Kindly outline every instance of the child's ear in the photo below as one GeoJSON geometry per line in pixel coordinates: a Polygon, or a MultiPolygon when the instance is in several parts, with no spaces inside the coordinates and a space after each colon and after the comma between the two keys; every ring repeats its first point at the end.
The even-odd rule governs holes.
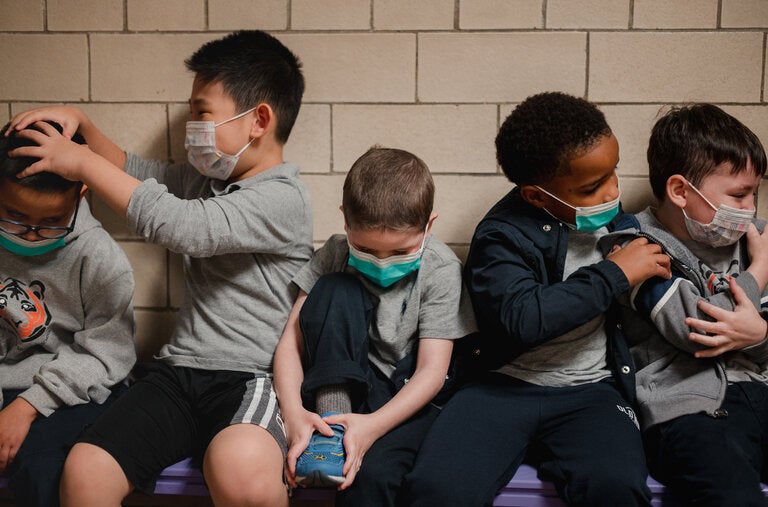
{"type": "Polygon", "coordinates": [[[263,137],[268,130],[274,130],[274,125],[276,120],[274,112],[268,104],[264,103],[260,103],[252,113],[251,119],[252,123],[250,134],[250,137],[255,138],[263,137]]]}
{"type": "Polygon", "coordinates": [[[83,183],[79,194],[79,199],[82,199],[85,195],[88,189],[88,186],[84,183],[83,183]]]}
{"type": "Polygon", "coordinates": [[[520,185],[520,191],[521,197],[527,202],[532,205],[538,208],[544,208],[546,204],[545,200],[545,194],[534,185],[520,185]]]}
{"type": "Polygon", "coordinates": [[[434,222],[438,216],[438,214],[433,212],[430,216],[427,226],[426,230],[427,234],[431,232],[434,222]]]}
{"type": "Polygon", "coordinates": [[[681,174],[676,174],[669,177],[666,183],[666,197],[669,202],[680,208],[685,208],[687,204],[687,200],[688,184],[685,178],[681,174]]]}

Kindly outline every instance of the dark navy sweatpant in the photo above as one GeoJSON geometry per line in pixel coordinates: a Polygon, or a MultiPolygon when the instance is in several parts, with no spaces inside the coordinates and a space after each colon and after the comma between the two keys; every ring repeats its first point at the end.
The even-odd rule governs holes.
{"type": "Polygon", "coordinates": [[[722,417],[715,418],[702,413],[686,415],[652,427],[645,435],[649,466],[654,477],[661,482],[666,484],[670,492],[686,505],[755,507],[768,505],[759,485],[761,480],[768,482],[768,386],[755,382],[737,382],[727,387],[725,400],[721,408],[725,410],[722,417]]]}
{"type": "Polygon", "coordinates": [[[406,477],[404,505],[423,507],[454,506],[471,507],[490,506],[496,493],[509,481],[525,457],[538,466],[540,478],[553,481],[561,497],[571,506],[605,507],[650,505],[650,492],[646,486],[647,474],[641,438],[634,413],[611,382],[601,382],[569,387],[541,387],[495,373],[479,382],[468,385],[453,396],[433,425],[423,444],[413,471],[406,477]]]}
{"type": "MultiPolygon", "coordinates": [[[[54,507],[59,505],[59,482],[65,460],[70,447],[85,426],[93,422],[114,400],[114,394],[103,404],[90,403],[69,407],[63,407],[55,411],[49,417],[38,417],[32,424],[30,430],[9,469],[10,485],[17,503],[22,506],[54,507]]],[[[11,403],[22,391],[14,390],[3,390],[3,408],[11,403]]],[[[115,392],[122,391],[122,388],[115,388],[115,392]]]]}
{"type": "MultiPolygon", "coordinates": [[[[389,379],[368,360],[369,340],[368,332],[375,306],[368,292],[352,274],[334,273],[322,276],[311,290],[301,310],[299,320],[304,342],[305,352],[304,362],[305,376],[302,386],[302,396],[306,407],[313,408],[316,389],[327,385],[346,384],[351,388],[353,412],[370,413],[381,407],[393,397],[402,381],[389,379]]],[[[366,453],[362,465],[351,487],[337,495],[336,506],[393,506],[402,504],[399,496],[403,477],[412,468],[416,454],[427,431],[439,411],[434,407],[429,405],[375,442],[366,453]]],[[[393,379],[407,378],[412,360],[409,356],[400,363],[393,379]]]]}

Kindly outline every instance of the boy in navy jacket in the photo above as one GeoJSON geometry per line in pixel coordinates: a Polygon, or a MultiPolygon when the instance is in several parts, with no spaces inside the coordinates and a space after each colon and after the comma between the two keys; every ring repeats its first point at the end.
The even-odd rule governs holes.
{"type": "Polygon", "coordinates": [[[411,505],[488,505],[526,457],[538,466],[541,476],[554,481],[561,496],[571,505],[598,506],[650,505],[650,495],[640,433],[633,410],[634,374],[628,350],[607,312],[615,300],[633,286],[652,276],[669,277],[669,258],[644,238],[637,239],[603,259],[596,241],[609,230],[611,221],[620,211],[617,174],[618,144],[602,113],[590,102],[560,93],[544,93],[527,98],[506,119],[496,139],[497,158],[506,175],[517,187],[493,207],[476,229],[464,272],[483,340],[500,360],[497,368],[457,393],[443,410],[427,436],[407,485],[411,505]]]}

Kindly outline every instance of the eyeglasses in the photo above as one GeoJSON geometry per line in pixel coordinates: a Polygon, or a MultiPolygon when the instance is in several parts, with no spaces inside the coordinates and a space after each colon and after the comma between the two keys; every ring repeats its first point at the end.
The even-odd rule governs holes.
{"type": "Polygon", "coordinates": [[[24,235],[31,231],[35,233],[42,238],[47,239],[57,239],[62,238],[69,234],[73,231],[80,205],[80,198],[78,194],[76,206],[70,226],[34,226],[8,219],[4,219],[0,218],[0,230],[11,235],[20,236],[24,235]]]}

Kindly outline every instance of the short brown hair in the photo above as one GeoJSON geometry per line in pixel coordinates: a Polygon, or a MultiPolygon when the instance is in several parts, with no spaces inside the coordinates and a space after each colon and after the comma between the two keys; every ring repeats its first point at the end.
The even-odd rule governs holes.
{"type": "Polygon", "coordinates": [[[428,168],[420,158],[404,150],[374,146],[354,162],[344,182],[342,203],[345,220],[348,226],[366,229],[383,228],[397,230],[426,227],[432,211],[434,198],[434,183],[428,168]]]}

